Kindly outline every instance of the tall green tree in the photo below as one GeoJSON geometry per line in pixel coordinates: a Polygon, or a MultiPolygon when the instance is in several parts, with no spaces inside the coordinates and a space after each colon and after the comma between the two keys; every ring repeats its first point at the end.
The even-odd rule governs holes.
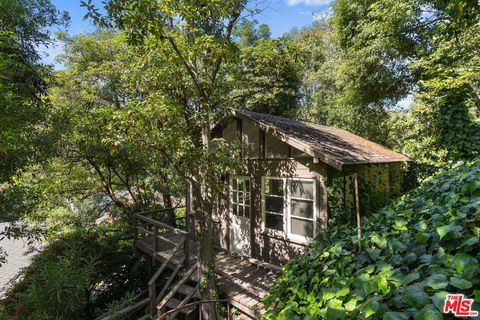
{"type": "MultiPolygon", "coordinates": [[[[80,166],[97,178],[99,188],[90,189],[91,193],[101,191],[111,198],[115,205],[126,213],[132,210],[144,210],[158,201],[158,192],[162,195],[164,207],[173,207],[172,194],[182,195],[185,189],[185,184],[174,182],[167,164],[154,148],[146,148],[143,141],[155,141],[156,137],[153,130],[145,124],[143,117],[148,117],[153,120],[159,120],[158,113],[145,114],[144,102],[147,95],[159,89],[152,77],[144,52],[134,50],[126,42],[126,38],[112,31],[100,30],[95,33],[73,37],[63,37],[65,52],[60,58],[66,69],[56,74],[57,84],[50,92],[53,104],[51,115],[58,139],[58,157],[71,167],[80,166]],[[121,199],[117,194],[121,191],[127,191],[132,202],[121,199]],[[137,130],[137,126],[146,126],[141,130],[137,130]]],[[[175,218],[173,210],[169,216],[169,222],[175,225],[175,218]]]]}
{"type": "Polygon", "coordinates": [[[225,67],[226,71],[225,83],[227,100],[231,107],[240,108],[246,108],[252,111],[270,114],[290,116],[295,117],[299,107],[301,82],[300,73],[300,66],[296,60],[298,53],[294,45],[287,39],[258,39],[250,45],[240,45],[238,52],[233,58],[228,61],[225,67]]]}
{"type": "Polygon", "coordinates": [[[38,150],[40,146],[48,145],[45,140],[48,135],[40,129],[45,119],[45,97],[51,72],[51,68],[41,63],[40,56],[38,52],[38,47],[47,47],[53,44],[52,31],[54,27],[66,25],[69,19],[67,14],[59,11],[53,6],[49,0],[13,0],[0,2],[0,118],[2,123],[0,127],[0,183],[9,179],[16,170],[26,164],[38,150]]]}
{"type": "MultiPolygon", "coordinates": [[[[189,144],[186,148],[175,150],[177,143],[168,149],[177,151],[169,153],[172,158],[171,166],[179,169],[177,173],[190,181],[194,195],[195,217],[199,227],[199,272],[201,276],[201,299],[210,300],[218,297],[215,284],[212,211],[214,199],[221,189],[221,175],[233,165],[231,155],[227,155],[223,149],[228,147],[220,140],[211,138],[210,129],[216,117],[225,107],[222,103],[223,94],[220,90],[219,81],[224,63],[234,48],[231,40],[233,31],[245,6],[243,1],[235,0],[223,2],[211,1],[192,2],[188,1],[164,2],[151,1],[111,0],[106,2],[106,9],[109,19],[102,19],[91,3],[84,3],[90,10],[88,14],[98,22],[113,25],[125,32],[133,43],[148,47],[149,43],[155,43],[150,49],[159,48],[169,54],[165,65],[158,67],[166,73],[178,74],[178,79],[183,80],[181,84],[190,94],[183,99],[177,99],[172,106],[172,110],[179,110],[183,117],[184,131],[170,132],[169,126],[162,126],[161,131],[173,140],[172,134],[178,139],[185,131],[189,144]]],[[[216,312],[214,306],[207,306],[204,310],[206,319],[216,319],[216,312]]]]}
{"type": "Polygon", "coordinates": [[[341,60],[337,74],[337,82],[342,93],[341,100],[348,105],[355,105],[362,110],[383,112],[408,94],[413,93],[414,103],[411,114],[406,118],[402,130],[411,134],[403,143],[404,150],[422,163],[440,165],[452,160],[475,158],[479,154],[480,148],[478,131],[479,115],[478,77],[479,17],[480,9],[477,1],[447,1],[439,0],[417,1],[380,1],[376,0],[362,1],[352,1],[336,0],[333,5],[333,23],[335,27],[335,39],[342,51],[341,60]]]}

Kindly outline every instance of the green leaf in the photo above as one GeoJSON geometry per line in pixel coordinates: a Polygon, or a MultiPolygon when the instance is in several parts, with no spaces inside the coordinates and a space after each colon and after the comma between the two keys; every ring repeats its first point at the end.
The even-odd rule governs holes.
{"type": "Polygon", "coordinates": [[[379,247],[383,249],[385,249],[387,246],[387,240],[385,236],[379,236],[378,234],[374,234],[371,239],[373,243],[374,243],[379,247]]]}
{"type": "Polygon", "coordinates": [[[422,285],[420,284],[415,284],[407,287],[403,296],[402,301],[407,304],[414,307],[420,308],[422,307],[430,301],[428,296],[425,292],[422,285]]]}
{"type": "Polygon", "coordinates": [[[441,291],[436,293],[432,296],[431,295],[431,299],[437,309],[442,311],[444,307],[445,298],[449,293],[445,291],[441,291]]]}
{"type": "Polygon", "coordinates": [[[480,302],[480,290],[474,290],[474,296],[475,294],[474,299],[475,302],[480,302]]]}
{"type": "Polygon", "coordinates": [[[420,274],[417,272],[413,272],[409,274],[402,279],[402,285],[407,285],[412,282],[419,279],[420,278],[420,274]]]}
{"type": "Polygon", "coordinates": [[[469,255],[464,253],[459,253],[455,255],[455,264],[456,272],[459,274],[463,274],[465,270],[465,274],[473,273],[473,271],[477,268],[478,264],[476,260],[477,259],[475,259],[469,255]]]}
{"type": "Polygon", "coordinates": [[[425,283],[427,287],[428,286],[436,290],[441,289],[442,289],[448,286],[448,281],[447,276],[446,276],[442,274],[434,274],[425,279],[425,283]]]}
{"type": "Polygon", "coordinates": [[[425,305],[419,312],[415,314],[414,319],[417,320],[442,320],[443,318],[439,311],[433,306],[431,305],[425,305]]]}
{"type": "Polygon", "coordinates": [[[473,236],[463,242],[461,246],[461,247],[466,246],[473,246],[478,243],[479,243],[479,240],[477,236],[473,236]]]}
{"type": "Polygon", "coordinates": [[[372,293],[373,292],[375,292],[377,288],[376,287],[376,283],[372,280],[368,280],[363,282],[362,287],[364,291],[365,295],[365,297],[372,293]]]}
{"type": "Polygon", "coordinates": [[[342,251],[342,247],[341,243],[335,243],[335,245],[331,247],[329,251],[334,255],[336,256],[340,256],[340,255],[342,251]]]}
{"type": "Polygon", "coordinates": [[[358,299],[354,298],[353,298],[348,301],[348,302],[344,304],[345,310],[350,312],[356,309],[358,299]]]}
{"type": "Polygon", "coordinates": [[[458,237],[458,233],[464,229],[462,227],[457,225],[454,222],[450,223],[450,224],[439,227],[436,228],[438,234],[440,238],[441,239],[442,239],[448,235],[450,239],[451,238],[455,238],[458,237]]]}
{"type": "Polygon", "coordinates": [[[391,311],[384,314],[383,320],[407,320],[409,319],[409,315],[405,313],[399,312],[391,312],[391,311]]]}
{"type": "Polygon", "coordinates": [[[455,277],[451,277],[450,280],[450,284],[455,287],[461,289],[468,289],[472,287],[472,283],[470,281],[463,279],[455,277]]]}
{"type": "Polygon", "coordinates": [[[327,320],[345,319],[346,316],[344,308],[342,306],[342,301],[337,299],[333,299],[328,302],[326,316],[327,320]]]}
{"type": "Polygon", "coordinates": [[[380,249],[370,248],[366,248],[366,250],[371,259],[375,261],[379,259],[381,251],[380,249]]]}
{"type": "Polygon", "coordinates": [[[380,306],[380,305],[378,301],[378,297],[376,297],[369,299],[364,305],[362,309],[362,310],[365,314],[366,319],[367,318],[375,314],[378,310],[380,306]]]}
{"type": "Polygon", "coordinates": [[[293,308],[292,306],[288,306],[280,312],[277,318],[277,320],[298,320],[300,319],[299,316],[294,313],[293,308]]]}
{"type": "Polygon", "coordinates": [[[335,297],[337,297],[337,298],[346,296],[350,291],[351,290],[347,287],[345,287],[339,290],[335,293],[335,297]]]}
{"type": "Polygon", "coordinates": [[[386,276],[378,276],[377,279],[377,285],[380,290],[385,294],[389,292],[389,287],[388,283],[387,278],[386,276]]]}

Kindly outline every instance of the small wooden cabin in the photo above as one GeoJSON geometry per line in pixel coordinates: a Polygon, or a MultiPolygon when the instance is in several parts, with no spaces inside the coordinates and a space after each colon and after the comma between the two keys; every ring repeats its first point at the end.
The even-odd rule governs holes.
{"type": "MultiPolygon", "coordinates": [[[[219,249],[216,253],[215,270],[218,286],[223,300],[213,301],[198,301],[197,295],[200,285],[197,272],[198,264],[198,248],[191,196],[187,198],[186,230],[178,229],[149,217],[149,212],[135,214],[135,248],[151,257],[154,265],[159,265],[148,284],[148,297],[118,312],[124,316],[149,304],[149,312],[141,319],[169,319],[180,313],[187,319],[193,319],[203,303],[225,303],[252,319],[257,319],[265,312],[261,301],[281,270],[278,266],[301,254],[305,248],[317,235],[326,230],[332,201],[328,199],[327,187],[331,184],[333,188],[337,179],[344,179],[343,198],[346,204],[351,195],[352,187],[346,185],[347,177],[353,177],[358,186],[359,176],[368,179],[375,177],[375,187],[361,190],[360,195],[357,187],[353,198],[363,200],[387,197],[400,187],[392,180],[390,167],[406,162],[409,158],[341,129],[311,124],[275,116],[236,110],[230,119],[216,126],[212,135],[231,141],[241,141],[241,154],[246,164],[245,172],[231,172],[225,174],[224,192],[215,202],[215,235],[219,249]],[[160,290],[159,281],[168,278],[160,290]]],[[[359,212],[359,200],[354,211],[359,212]]]]}
{"type": "MultiPolygon", "coordinates": [[[[303,252],[305,246],[321,232],[326,229],[329,215],[327,189],[329,182],[336,177],[354,175],[369,166],[374,166],[381,171],[385,165],[400,164],[409,160],[407,157],[342,129],[307,123],[281,117],[245,111],[235,110],[231,119],[215,128],[214,135],[224,137],[227,141],[240,140],[242,145],[241,153],[247,164],[247,171],[230,173],[226,176],[225,191],[218,203],[215,217],[217,241],[217,245],[230,253],[257,259],[274,264],[282,264],[303,252]]],[[[386,169],[382,176],[384,189],[399,188],[389,184],[389,175],[386,169]]]]}

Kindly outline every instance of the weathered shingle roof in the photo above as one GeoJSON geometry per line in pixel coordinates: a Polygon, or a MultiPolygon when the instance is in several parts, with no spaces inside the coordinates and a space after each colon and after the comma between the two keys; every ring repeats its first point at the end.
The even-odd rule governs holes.
{"type": "Polygon", "coordinates": [[[378,144],[361,137],[342,129],[298,121],[281,117],[240,110],[234,110],[234,116],[241,118],[248,118],[264,130],[274,135],[285,142],[298,149],[340,170],[346,165],[372,164],[375,163],[389,163],[409,161],[409,158],[378,144]]]}

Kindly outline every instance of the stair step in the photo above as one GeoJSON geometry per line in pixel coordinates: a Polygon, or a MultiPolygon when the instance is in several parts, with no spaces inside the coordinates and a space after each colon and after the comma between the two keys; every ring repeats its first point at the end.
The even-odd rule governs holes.
{"type": "Polygon", "coordinates": [[[167,301],[166,306],[171,309],[174,309],[178,307],[178,306],[181,302],[181,301],[177,299],[172,297],[173,298],[171,298],[167,301]]]}
{"type": "Polygon", "coordinates": [[[182,284],[179,288],[177,292],[178,292],[185,296],[197,294],[194,292],[196,291],[195,288],[192,287],[184,284],[182,284]]]}
{"type": "MultiPolygon", "coordinates": [[[[166,304],[167,308],[171,309],[175,309],[176,308],[180,305],[181,301],[177,299],[172,297],[166,304]]],[[[196,307],[195,306],[191,306],[191,307],[184,308],[179,311],[179,313],[181,313],[185,315],[188,315],[195,311],[196,307]]]]}

